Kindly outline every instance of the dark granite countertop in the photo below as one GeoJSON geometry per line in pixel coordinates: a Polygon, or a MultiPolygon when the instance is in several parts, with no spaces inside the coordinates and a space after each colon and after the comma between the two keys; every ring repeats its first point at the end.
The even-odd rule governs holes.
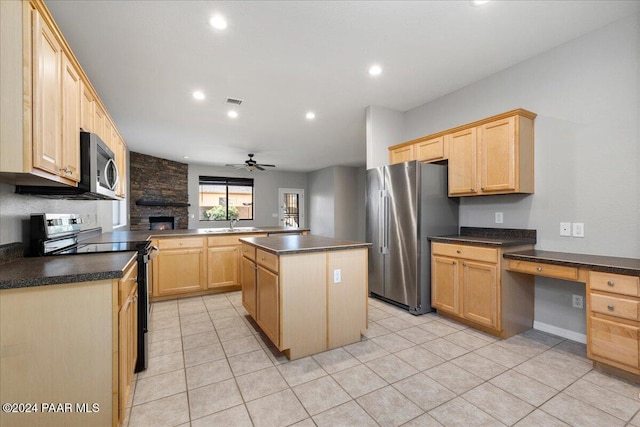
{"type": "Polygon", "coordinates": [[[123,242],[130,242],[145,241],[154,238],[183,237],[193,237],[231,235],[253,234],[260,233],[276,234],[309,231],[309,228],[284,227],[250,227],[250,229],[243,227],[237,227],[233,232],[226,228],[181,229],[175,230],[154,230],[132,231],[122,231],[108,232],[92,238],[83,241],[83,243],[123,242]]]}
{"type": "Polygon", "coordinates": [[[446,243],[460,243],[477,246],[510,247],[524,245],[535,245],[537,242],[537,230],[517,229],[485,228],[475,227],[461,227],[460,233],[456,235],[434,236],[428,236],[428,239],[433,242],[446,243]]]}
{"type": "Polygon", "coordinates": [[[304,236],[300,235],[284,235],[278,236],[244,238],[240,239],[241,241],[274,254],[279,255],[295,254],[313,252],[367,248],[372,245],[369,243],[343,240],[311,235],[304,236]]]}
{"type": "Polygon", "coordinates": [[[593,255],[537,250],[529,250],[525,251],[514,252],[502,255],[505,259],[509,259],[573,267],[584,268],[597,271],[607,272],[630,275],[640,275],[640,259],[593,255]]]}
{"type": "Polygon", "coordinates": [[[80,255],[72,255],[40,257],[23,257],[15,258],[8,262],[2,264],[0,271],[0,290],[18,288],[59,284],[119,278],[123,277],[123,272],[130,261],[136,259],[137,252],[118,252],[116,253],[107,253],[80,255]]]}

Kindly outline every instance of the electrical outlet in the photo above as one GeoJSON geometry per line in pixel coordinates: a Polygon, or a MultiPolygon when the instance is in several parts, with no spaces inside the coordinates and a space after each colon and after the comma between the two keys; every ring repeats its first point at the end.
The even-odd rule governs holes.
{"type": "Polygon", "coordinates": [[[574,294],[572,296],[572,307],[574,308],[583,309],[584,307],[584,303],[583,296],[574,294]]]}
{"type": "Polygon", "coordinates": [[[496,212],[495,215],[495,223],[503,223],[503,212],[496,212]]]}
{"type": "Polygon", "coordinates": [[[583,238],[584,236],[584,223],[573,223],[573,234],[572,232],[573,237],[578,237],[583,238]]]}
{"type": "Polygon", "coordinates": [[[561,222],[560,225],[560,236],[571,236],[571,223],[567,222],[561,222]]]}
{"type": "Polygon", "coordinates": [[[333,272],[334,280],[333,278],[333,283],[341,283],[341,270],[339,269],[335,269],[333,272]]]}

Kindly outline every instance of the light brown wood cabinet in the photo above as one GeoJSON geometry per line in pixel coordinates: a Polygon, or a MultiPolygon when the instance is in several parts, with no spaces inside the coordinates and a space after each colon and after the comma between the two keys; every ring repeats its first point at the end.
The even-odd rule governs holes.
{"type": "Polygon", "coordinates": [[[588,357],[596,361],[640,376],[640,278],[636,276],[630,276],[604,272],[590,271],[587,280],[587,349],[588,357]]]}
{"type": "Polygon", "coordinates": [[[366,311],[367,297],[366,275],[367,269],[367,249],[359,249],[279,255],[242,243],[243,305],[274,345],[291,359],[295,359],[359,341],[361,332],[367,327],[366,311]],[[333,283],[327,272],[340,268],[342,276],[341,283],[333,283]]]}
{"type": "Polygon", "coordinates": [[[36,413],[3,413],[1,421],[2,426],[22,427],[62,425],[72,427],[97,426],[117,426],[122,421],[132,384],[137,352],[137,262],[133,259],[123,268],[123,278],[0,290],[0,341],[4,349],[0,371],[0,389],[6,402],[72,403],[75,412],[60,413],[40,411],[36,413]],[[81,413],[76,411],[76,404],[88,403],[89,412],[81,413]],[[94,403],[99,405],[98,412],[92,412],[94,403]]]}
{"type": "Polygon", "coordinates": [[[532,249],[532,245],[504,248],[495,248],[432,242],[432,276],[431,280],[432,298],[432,305],[439,313],[447,315],[484,331],[505,338],[531,328],[533,324],[534,287],[532,278],[525,276],[519,276],[506,271],[506,264],[502,260],[503,252],[532,249]]]}
{"type": "Polygon", "coordinates": [[[517,193],[534,193],[534,148],[533,121],[537,114],[522,109],[518,109],[458,127],[393,146],[389,148],[390,164],[413,160],[424,162],[437,162],[448,160],[449,180],[449,196],[468,196],[517,193]]]}
{"type": "Polygon", "coordinates": [[[128,268],[119,284],[119,296],[120,302],[118,316],[119,321],[118,328],[118,375],[119,379],[118,388],[118,418],[121,423],[124,419],[126,404],[131,391],[131,387],[137,358],[137,330],[138,296],[137,273],[137,261],[128,268]]]}
{"type": "Polygon", "coordinates": [[[105,141],[105,122],[111,120],[48,10],[42,0],[0,2],[0,48],[2,52],[3,74],[0,84],[0,108],[3,131],[0,135],[0,180],[14,185],[65,185],[76,186],[80,179],[80,129],[97,133],[105,141]]]}
{"type": "Polygon", "coordinates": [[[232,246],[208,247],[208,280],[207,287],[210,289],[218,287],[231,286],[237,286],[239,283],[239,248],[237,244],[232,246]]]}
{"type": "Polygon", "coordinates": [[[412,144],[408,146],[398,147],[398,148],[391,150],[389,154],[390,158],[389,163],[392,164],[400,163],[408,161],[415,160],[415,148],[412,144]]]}
{"type": "Polygon", "coordinates": [[[155,259],[153,264],[154,292],[154,297],[172,296],[202,291],[206,288],[207,275],[206,264],[206,252],[205,239],[200,237],[191,237],[187,238],[174,238],[158,239],[159,254],[155,259]]]}

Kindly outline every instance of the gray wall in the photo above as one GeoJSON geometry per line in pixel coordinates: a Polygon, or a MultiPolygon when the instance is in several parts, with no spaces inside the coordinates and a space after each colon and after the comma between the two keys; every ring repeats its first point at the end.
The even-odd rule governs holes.
{"type": "MultiPolygon", "coordinates": [[[[640,254],[640,167],[640,13],[572,41],[476,83],[405,113],[402,139],[387,143],[390,145],[440,131],[520,107],[538,113],[535,123],[535,195],[490,196],[461,198],[460,225],[494,227],[494,212],[504,212],[504,227],[533,228],[538,230],[538,249],[639,258],[640,254]],[[585,222],[585,238],[559,237],[559,222],[561,222],[585,222]]],[[[536,282],[536,322],[580,334],[585,334],[585,311],[571,308],[571,293],[584,294],[584,285],[540,278],[536,282]]],[[[367,129],[397,129],[399,120],[393,117],[388,123],[367,123],[367,129]]],[[[377,150],[376,159],[386,155],[386,149],[367,140],[367,146],[377,150]]]]}
{"type": "MultiPolygon", "coordinates": [[[[297,188],[305,190],[305,198],[308,198],[307,181],[307,173],[281,172],[274,170],[266,172],[252,172],[236,170],[229,168],[190,164],[188,175],[189,210],[189,228],[200,228],[223,227],[228,226],[228,221],[198,221],[199,176],[249,177],[254,179],[254,221],[241,221],[237,226],[280,226],[278,216],[278,188],[297,188]]],[[[308,203],[305,203],[305,211],[309,212],[308,203]]]]}
{"type": "Polygon", "coordinates": [[[364,218],[365,184],[365,168],[361,168],[341,166],[332,166],[308,174],[309,186],[309,222],[312,234],[348,240],[364,240],[365,230],[364,218]]]}
{"type": "Polygon", "coordinates": [[[403,132],[405,116],[403,113],[379,106],[369,106],[366,110],[366,168],[369,169],[387,165],[389,160],[388,147],[399,143],[405,140],[403,132]]]}
{"type": "Polygon", "coordinates": [[[29,238],[29,223],[30,213],[71,213],[85,215],[86,224],[84,228],[102,227],[105,232],[112,231],[112,201],[104,201],[62,200],[56,200],[33,196],[15,194],[15,186],[6,184],[0,184],[0,244],[19,242],[27,243],[29,238]]]}

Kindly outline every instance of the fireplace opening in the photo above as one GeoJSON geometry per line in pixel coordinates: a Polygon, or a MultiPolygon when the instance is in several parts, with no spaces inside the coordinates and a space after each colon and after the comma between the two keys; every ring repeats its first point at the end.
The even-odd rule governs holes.
{"type": "Polygon", "coordinates": [[[154,217],[149,217],[150,230],[173,230],[175,227],[175,221],[173,216],[156,216],[154,217]]]}

